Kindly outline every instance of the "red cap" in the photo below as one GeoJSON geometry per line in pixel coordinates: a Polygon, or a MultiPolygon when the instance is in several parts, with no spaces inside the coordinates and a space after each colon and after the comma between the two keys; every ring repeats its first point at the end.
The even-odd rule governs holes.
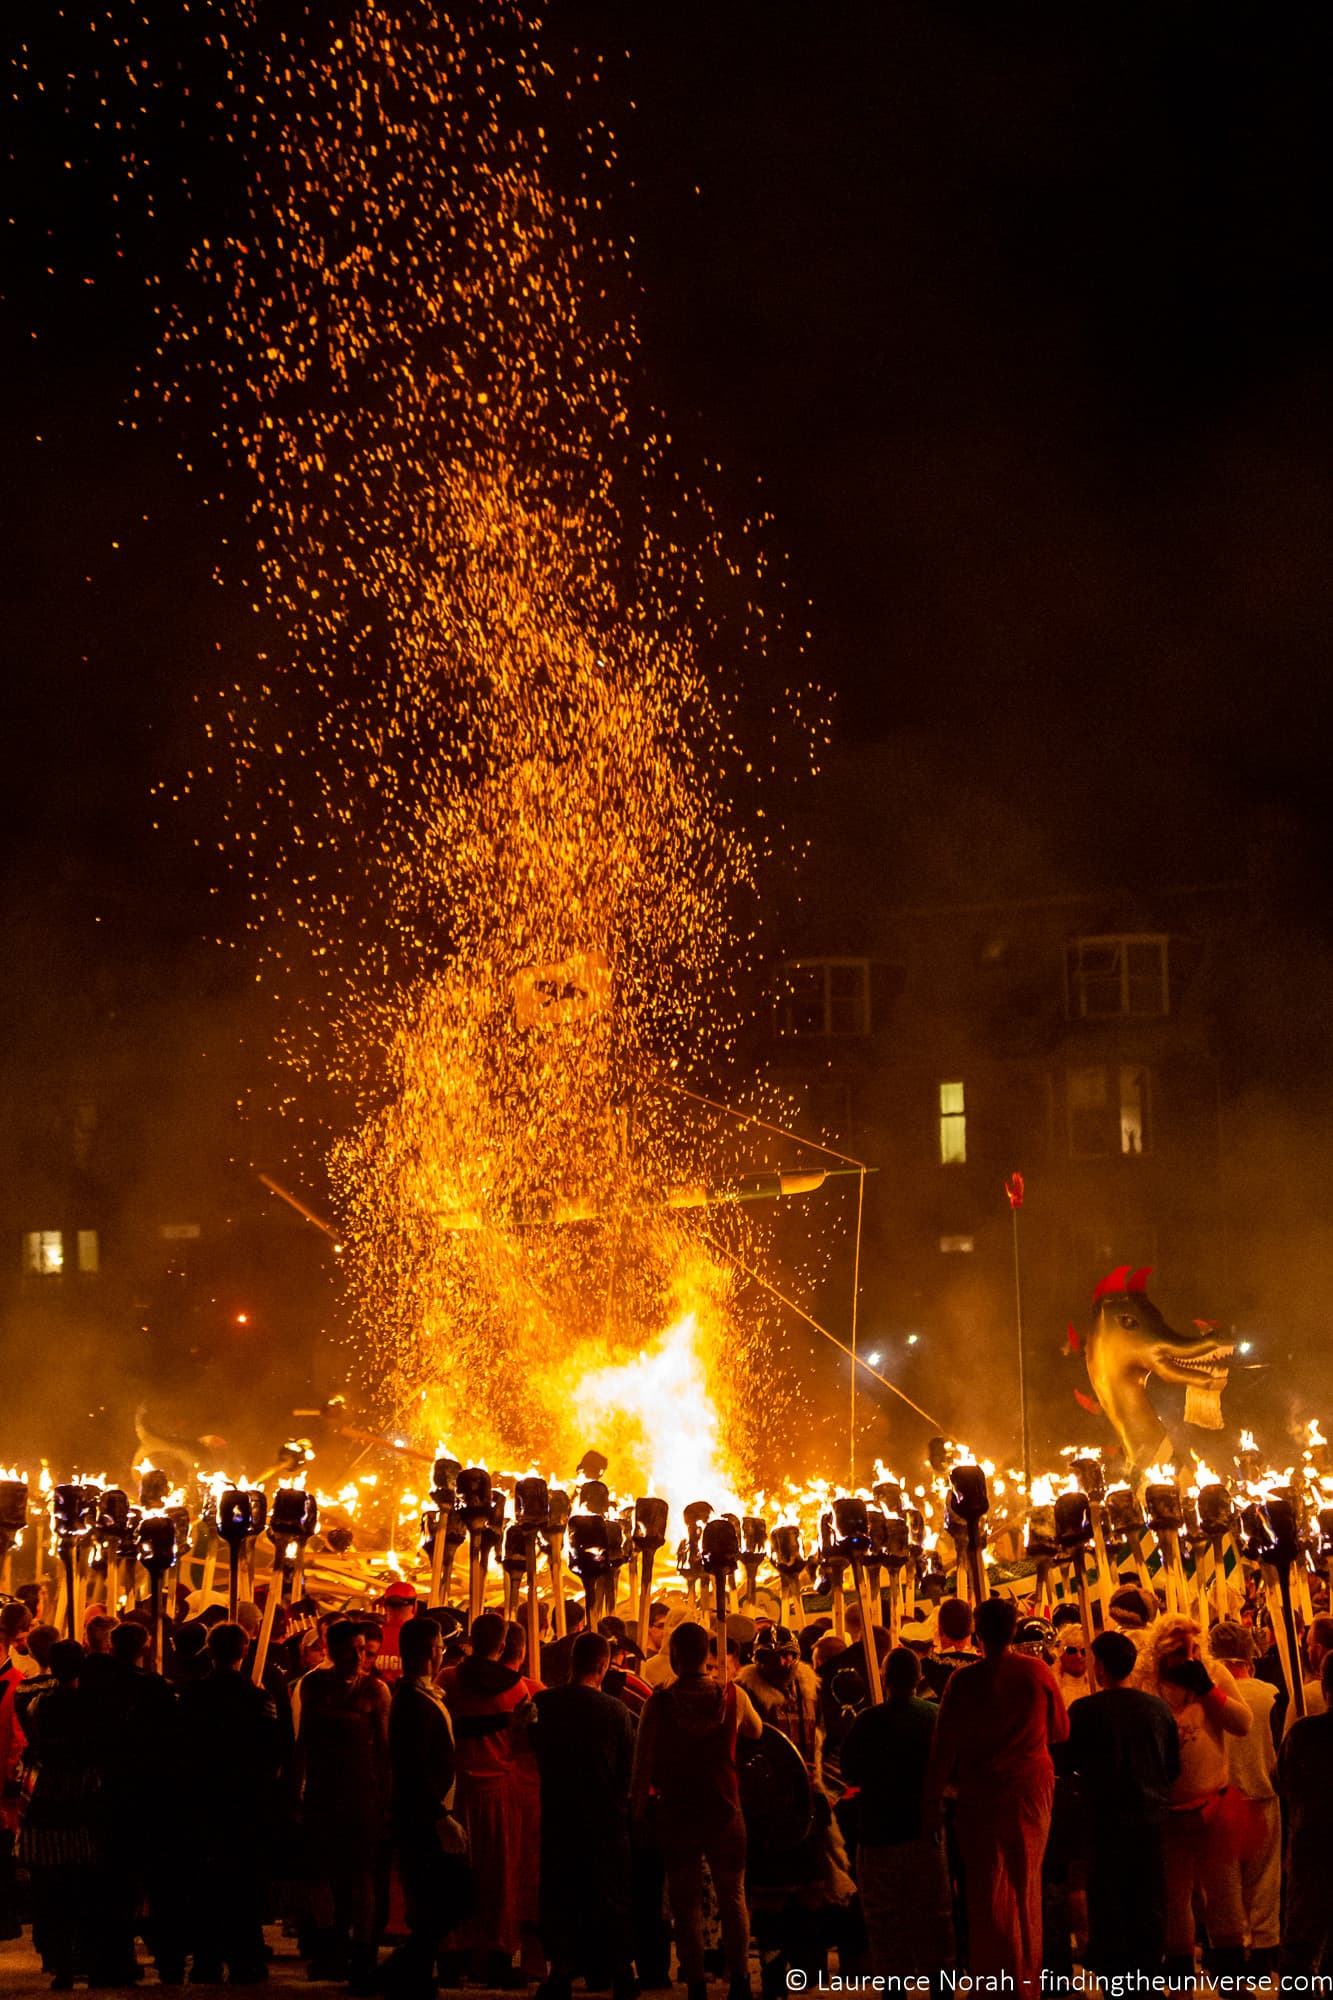
{"type": "Polygon", "coordinates": [[[383,1602],[404,1602],[415,1601],[417,1593],[413,1585],[404,1579],[396,1579],[388,1585],[383,1594],[383,1602]]]}

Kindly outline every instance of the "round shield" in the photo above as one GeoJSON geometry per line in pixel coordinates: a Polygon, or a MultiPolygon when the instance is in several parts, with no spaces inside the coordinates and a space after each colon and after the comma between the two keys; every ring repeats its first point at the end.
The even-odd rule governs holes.
{"type": "Polygon", "coordinates": [[[788,1854],[801,1846],[812,1830],[814,1819],[814,1790],[801,1755],[788,1737],[766,1724],[759,1739],[739,1738],[736,1745],[740,1795],[752,1857],[788,1854]]]}

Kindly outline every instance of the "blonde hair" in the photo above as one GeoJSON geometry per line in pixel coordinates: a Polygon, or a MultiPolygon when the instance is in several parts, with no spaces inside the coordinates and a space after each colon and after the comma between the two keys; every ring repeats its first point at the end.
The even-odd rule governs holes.
{"type": "Polygon", "coordinates": [[[1180,1649],[1182,1642],[1201,1641],[1201,1628],[1195,1619],[1186,1614],[1176,1613],[1162,1613],[1149,1630],[1145,1648],[1147,1673],[1154,1681],[1158,1678],[1162,1660],[1170,1653],[1180,1649]]]}

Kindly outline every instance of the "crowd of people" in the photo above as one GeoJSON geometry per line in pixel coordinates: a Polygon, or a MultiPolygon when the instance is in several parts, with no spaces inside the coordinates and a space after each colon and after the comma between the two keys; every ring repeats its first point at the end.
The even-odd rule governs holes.
{"type": "Polygon", "coordinates": [[[377,1603],[280,1608],[258,1677],[259,1606],[187,1602],[169,1625],[161,1673],[146,1612],[90,1607],[79,1639],[59,1636],[32,1595],[0,1604],[0,1939],[27,1922],[53,1989],[126,1986],[142,1976],[141,1944],[163,1984],[263,1981],[274,1949],[300,1952],[312,1977],[412,2000],[470,1982],[565,2000],[575,1980],[624,2000],[677,1978],[699,2000],[717,1975],[735,2000],[839,1973],[938,1984],[944,1972],[1010,1976],[1020,1988],[1079,1966],[1117,1990],[1125,1975],[1333,1973],[1333,1617],[1317,1614],[1302,1635],[1304,1717],[1291,1713],[1278,1654],[1256,1599],[1205,1630],[1135,1586],[1121,1586],[1090,1646],[1076,1607],[1046,1623],[1004,1596],[925,1607],[894,1646],[851,1607],[841,1632],[823,1615],[793,1633],[752,1607],[727,1621],[724,1659],[705,1615],[683,1596],[653,1604],[644,1655],[617,1618],[588,1630],[578,1601],[530,1662],[525,1628],[488,1609],[471,1624],[397,1580],[377,1603]],[[885,1698],[867,1699],[873,1645],[885,1698]]]}

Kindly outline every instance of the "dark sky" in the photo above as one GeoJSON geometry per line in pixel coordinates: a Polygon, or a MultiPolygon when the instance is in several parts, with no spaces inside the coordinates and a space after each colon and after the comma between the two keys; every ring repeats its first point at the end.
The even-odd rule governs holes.
{"type": "MultiPolygon", "coordinates": [[[[636,234],[646,369],[687,450],[721,459],[744,510],[760,477],[798,580],[814,601],[812,670],[835,694],[842,745],[880,741],[968,774],[1066,839],[1182,848],[1203,828],[1230,840],[1253,809],[1281,799],[1316,843],[1330,765],[1326,671],[1330,539],[1328,227],[1317,190],[1322,56],[1301,14],[1172,7],[773,6],[770,0],[675,0],[661,7],[561,7],[550,8],[554,36],[628,48],[621,227],[636,234]]],[[[208,581],[222,524],[175,461],[189,425],[130,436],[118,426],[152,327],[133,252],[117,261],[108,231],[107,155],[27,90],[7,163],[3,325],[5,482],[3,826],[9,911],[55,891],[121,915],[125,936],[168,955],[199,928],[199,881],[179,840],[152,836],[147,786],[189,756],[191,694],[239,630],[239,611],[208,581]],[[66,182],[65,151],[94,164],[66,182]]],[[[77,71],[87,43],[47,18],[35,61],[77,71]]]]}

